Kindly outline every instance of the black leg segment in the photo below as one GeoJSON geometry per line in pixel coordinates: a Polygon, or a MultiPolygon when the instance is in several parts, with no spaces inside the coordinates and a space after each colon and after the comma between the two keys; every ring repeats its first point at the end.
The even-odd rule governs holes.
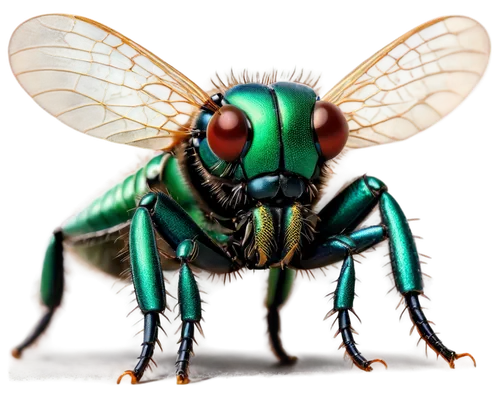
{"type": "Polygon", "coordinates": [[[404,295],[405,300],[411,319],[420,335],[427,343],[431,348],[440,354],[449,362],[453,357],[454,352],[450,350],[445,346],[443,344],[433,331],[421,308],[418,297],[419,294],[410,292],[404,295]]]}
{"type": "Polygon", "coordinates": [[[195,321],[182,321],[182,330],[179,349],[177,354],[176,368],[177,384],[185,384],[189,382],[189,364],[191,355],[193,351],[194,333],[195,321]]]}
{"type": "Polygon", "coordinates": [[[362,369],[365,369],[365,365],[367,361],[361,354],[357,348],[352,334],[353,332],[349,315],[349,309],[343,309],[338,311],[338,317],[339,329],[336,334],[337,336],[340,332],[343,342],[341,347],[344,347],[347,353],[356,366],[362,369]]]}
{"type": "Polygon", "coordinates": [[[134,371],[138,379],[140,379],[153,356],[154,350],[158,337],[158,329],[160,325],[160,320],[158,312],[149,312],[144,315],[144,336],[142,345],[142,349],[141,353],[139,357],[139,361],[135,367],[134,371]]]}

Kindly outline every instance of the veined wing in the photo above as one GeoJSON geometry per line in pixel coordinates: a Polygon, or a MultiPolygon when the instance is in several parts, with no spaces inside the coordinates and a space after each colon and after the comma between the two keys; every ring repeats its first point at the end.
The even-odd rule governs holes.
{"type": "Polygon", "coordinates": [[[81,132],[111,141],[151,149],[169,149],[189,135],[189,120],[204,104],[213,109],[217,107],[206,93],[177,70],[126,37],[99,23],[82,17],[66,15],[45,15],[28,20],[18,27],[11,38],[9,49],[11,67],[20,84],[40,106],[66,124],[81,132]]]}
{"type": "Polygon", "coordinates": [[[408,32],[381,50],[363,63],[326,94],[323,99],[339,106],[345,114],[350,128],[350,135],[346,147],[359,148],[403,140],[431,126],[450,112],[467,96],[483,75],[489,59],[490,44],[487,32],[478,22],[466,17],[450,16],[432,20],[408,32]]]}

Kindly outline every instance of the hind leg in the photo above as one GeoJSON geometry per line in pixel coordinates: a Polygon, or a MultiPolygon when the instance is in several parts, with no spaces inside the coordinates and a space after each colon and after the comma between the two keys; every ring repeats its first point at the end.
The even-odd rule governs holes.
{"type": "Polygon", "coordinates": [[[46,310],[42,317],[33,330],[26,339],[12,350],[12,355],[16,358],[20,358],[24,350],[32,345],[47,328],[57,307],[61,304],[64,282],[63,259],[63,235],[61,230],[56,230],[53,234],[45,255],[42,274],[41,285],[41,298],[42,302],[46,308],[46,310]]]}
{"type": "Polygon", "coordinates": [[[295,273],[293,270],[285,268],[285,269],[276,268],[270,270],[268,285],[268,290],[266,304],[268,311],[267,316],[268,330],[271,348],[276,357],[278,358],[281,364],[292,364],[296,362],[297,358],[287,354],[283,347],[280,336],[280,317],[279,312],[281,307],[289,297],[291,290],[295,273]]]}

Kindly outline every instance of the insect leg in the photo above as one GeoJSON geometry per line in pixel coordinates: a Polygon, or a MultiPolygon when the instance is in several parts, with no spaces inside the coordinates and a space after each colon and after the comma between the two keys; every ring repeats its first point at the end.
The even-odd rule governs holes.
{"type": "Polygon", "coordinates": [[[412,291],[422,292],[422,280],[418,256],[413,238],[406,219],[398,204],[387,191],[386,185],[375,177],[363,176],[348,186],[322,209],[318,215],[320,219],[315,243],[320,247],[322,243],[327,242],[329,237],[340,234],[348,234],[355,229],[379,202],[383,222],[387,228],[390,241],[391,257],[397,286],[401,293],[412,291]]]}
{"type": "Polygon", "coordinates": [[[439,354],[445,358],[451,369],[466,368],[473,368],[477,366],[476,356],[468,352],[458,352],[447,345],[429,322],[421,306],[420,299],[423,293],[422,276],[417,246],[410,226],[408,222],[408,218],[397,201],[387,190],[380,194],[380,210],[388,231],[388,237],[391,253],[392,266],[396,285],[400,293],[404,295],[406,306],[411,323],[415,326],[420,337],[424,342],[434,353],[439,354]]]}
{"type": "Polygon", "coordinates": [[[375,358],[368,361],[358,348],[357,348],[353,332],[357,332],[351,328],[356,324],[352,319],[355,299],[356,277],[356,265],[350,253],[348,253],[340,270],[337,290],[334,307],[337,311],[337,328],[341,339],[347,353],[356,366],[364,372],[375,372],[387,369],[387,365],[385,361],[380,358],[375,358]]]}
{"type": "Polygon", "coordinates": [[[42,317],[35,327],[31,334],[20,344],[12,350],[12,355],[16,358],[20,358],[24,349],[32,345],[47,328],[57,307],[60,305],[62,299],[64,283],[63,258],[63,235],[61,230],[56,230],[53,235],[46,251],[43,266],[41,284],[41,300],[47,309],[42,317]]]}
{"type": "Polygon", "coordinates": [[[284,349],[280,337],[280,317],[279,312],[281,307],[289,297],[291,290],[295,273],[293,270],[286,268],[274,268],[269,271],[268,290],[266,304],[268,310],[267,317],[268,329],[271,347],[272,351],[280,361],[281,364],[291,364],[296,362],[297,358],[293,356],[288,355],[284,349]]]}
{"type": "Polygon", "coordinates": [[[221,268],[228,268],[229,273],[232,261],[229,257],[224,258],[203,243],[201,243],[198,237],[195,239],[185,239],[177,246],[176,255],[181,264],[179,276],[178,293],[180,315],[182,322],[182,329],[180,343],[176,365],[177,384],[184,384],[189,383],[189,366],[194,340],[194,326],[202,333],[200,322],[202,318],[201,300],[199,290],[193,273],[191,269],[191,264],[217,273],[221,268]]]}
{"type": "Polygon", "coordinates": [[[391,253],[391,262],[397,289],[404,295],[406,306],[411,322],[416,328],[419,335],[426,345],[434,352],[443,356],[449,364],[451,369],[464,368],[474,368],[477,364],[475,355],[465,352],[458,352],[447,345],[426,318],[420,303],[420,298],[423,293],[423,286],[418,249],[407,217],[400,205],[388,190],[383,190],[380,195],[380,210],[384,223],[387,227],[389,244],[391,253]]]}
{"type": "Polygon", "coordinates": [[[179,384],[188,383],[188,369],[194,334],[194,327],[201,319],[201,302],[197,285],[190,267],[192,265],[214,273],[230,273],[240,268],[225,251],[212,241],[205,233],[173,199],[161,193],[150,192],[142,198],[132,220],[130,231],[130,254],[132,270],[132,277],[138,303],[145,316],[151,315],[145,322],[144,341],[139,363],[133,371],[126,371],[118,380],[118,384],[124,375],[130,375],[133,384],[139,381],[153,354],[159,323],[158,314],[164,310],[166,305],[162,271],[154,233],[154,229],[174,249],[181,266],[179,280],[179,298],[180,312],[183,323],[181,341],[177,361],[177,380],[179,384]]]}
{"type": "MultiPolygon", "coordinates": [[[[418,255],[412,234],[405,216],[396,201],[387,191],[387,186],[381,181],[373,177],[363,176],[348,186],[325,206],[318,215],[321,220],[317,228],[316,242],[321,244],[330,236],[341,233],[348,234],[356,228],[377,204],[379,204],[383,222],[386,228],[389,239],[391,261],[393,273],[397,289],[404,297],[412,319],[420,335],[432,349],[448,361],[449,365],[453,368],[455,360],[464,356],[469,356],[474,360],[468,353],[457,354],[444,346],[433,331],[423,313],[418,302],[418,295],[423,294],[423,286],[418,255]]],[[[317,255],[303,262],[314,268],[321,266],[321,256],[317,255]]],[[[325,251],[320,249],[318,244],[318,251],[325,251]]]]}
{"type": "Polygon", "coordinates": [[[157,248],[153,225],[148,209],[141,203],[135,212],[131,222],[130,233],[130,254],[132,278],[138,304],[144,315],[144,329],[142,349],[138,362],[133,370],[127,370],[117,379],[118,384],[125,375],[131,376],[131,384],[139,383],[153,355],[160,325],[159,315],[166,307],[166,294],[160,260],[157,248]]]}
{"type": "Polygon", "coordinates": [[[169,244],[171,248],[176,250],[181,243],[186,240],[197,240],[198,257],[192,259],[192,264],[197,267],[216,274],[220,274],[234,272],[242,267],[235,264],[229,254],[215,243],[173,199],[162,193],[148,193],[142,198],[141,203],[148,207],[156,229],[163,239],[169,244]]]}
{"type": "Polygon", "coordinates": [[[194,337],[194,328],[196,324],[200,330],[201,329],[199,324],[202,317],[201,302],[199,290],[194,276],[188,263],[197,257],[198,253],[198,242],[190,240],[185,240],[177,247],[177,257],[181,263],[181,268],[179,274],[178,293],[180,313],[182,324],[182,330],[181,334],[180,345],[176,362],[176,368],[177,384],[184,384],[189,383],[188,372],[189,374],[189,363],[192,352],[194,337]]]}
{"type": "Polygon", "coordinates": [[[319,243],[309,251],[303,254],[302,262],[295,267],[299,269],[309,269],[320,268],[335,262],[343,260],[343,264],[334,294],[334,302],[333,309],[327,314],[327,318],[338,313],[339,329],[335,336],[341,334],[343,342],[342,346],[356,366],[366,371],[372,371],[371,363],[379,362],[387,366],[382,359],[367,360],[357,348],[353,336],[354,331],[350,323],[349,311],[353,312],[353,307],[355,287],[355,272],[353,260],[353,255],[361,252],[387,238],[387,232],[385,226],[372,226],[352,233],[348,235],[336,235],[329,238],[324,243],[319,243]]]}

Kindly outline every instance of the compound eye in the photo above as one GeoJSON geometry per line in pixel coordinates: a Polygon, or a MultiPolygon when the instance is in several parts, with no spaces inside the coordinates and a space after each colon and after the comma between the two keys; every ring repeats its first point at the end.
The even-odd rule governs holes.
{"type": "Polygon", "coordinates": [[[315,106],[313,117],[313,124],[319,143],[323,157],[328,160],[338,155],[342,150],[347,142],[349,131],[348,125],[343,113],[340,108],[330,102],[322,101],[318,101],[315,106]]]}
{"type": "Polygon", "coordinates": [[[236,160],[240,155],[244,147],[248,137],[248,126],[245,114],[239,109],[232,105],[224,105],[213,115],[209,122],[207,129],[207,138],[209,147],[217,157],[225,161],[231,162],[236,160]]]}

